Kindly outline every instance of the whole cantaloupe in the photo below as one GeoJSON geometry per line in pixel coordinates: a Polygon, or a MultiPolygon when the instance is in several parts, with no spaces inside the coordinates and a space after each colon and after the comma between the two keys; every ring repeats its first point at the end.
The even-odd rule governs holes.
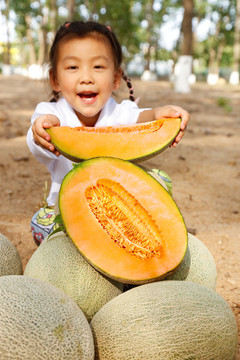
{"type": "Polygon", "coordinates": [[[172,182],[168,174],[163,171],[164,170],[156,169],[150,169],[145,166],[138,164],[139,168],[140,167],[144,170],[150,175],[156,179],[169,193],[171,196],[172,194],[172,182]]]}
{"type": "Polygon", "coordinates": [[[37,279],[34,279],[19,275],[9,275],[0,278],[0,307],[1,311],[0,322],[0,360],[77,360],[94,360],[94,350],[93,339],[90,327],[86,318],[81,310],[71,298],[62,291],[49,284],[37,279]]]}
{"type": "Polygon", "coordinates": [[[86,317],[90,320],[95,313],[107,302],[116,296],[122,293],[123,285],[108,279],[93,268],[82,256],[70,238],[61,231],[45,239],[39,247],[34,253],[30,259],[25,269],[24,275],[45,281],[59,288],[69,295],[78,305],[83,311],[86,317]]]}
{"type": "Polygon", "coordinates": [[[96,359],[105,360],[201,360],[234,360],[238,341],[238,331],[233,312],[225,300],[215,291],[205,286],[192,282],[191,281],[161,281],[136,287],[120,295],[103,306],[93,318],[90,324],[95,338],[95,345],[96,359]]]}
{"type": "Polygon", "coordinates": [[[195,236],[188,232],[188,247],[184,258],[182,262],[178,268],[173,275],[169,276],[166,280],[182,280],[195,282],[209,287],[215,290],[217,281],[217,272],[216,265],[214,259],[212,255],[206,246],[195,236]]]}
{"type": "Polygon", "coordinates": [[[0,233],[0,276],[9,275],[21,275],[23,272],[22,263],[20,255],[18,251],[11,241],[5,236],[4,235],[0,233]]]}

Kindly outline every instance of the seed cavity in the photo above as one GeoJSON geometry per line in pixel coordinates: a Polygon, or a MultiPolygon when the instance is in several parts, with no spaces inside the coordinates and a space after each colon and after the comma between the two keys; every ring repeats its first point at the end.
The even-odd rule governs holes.
{"type": "Polygon", "coordinates": [[[111,127],[113,126],[97,127],[78,127],[72,128],[72,130],[82,132],[106,133],[138,133],[146,134],[154,132],[159,130],[163,124],[163,121],[164,120],[160,119],[152,122],[135,125],[131,126],[119,126],[111,127]]]}
{"type": "Polygon", "coordinates": [[[91,210],[97,220],[115,243],[125,250],[127,252],[143,260],[151,258],[153,256],[161,257],[163,250],[163,244],[160,231],[151,216],[135,197],[128,192],[120,183],[109,179],[99,179],[96,184],[96,186],[92,185],[87,188],[85,192],[86,199],[91,210]]]}

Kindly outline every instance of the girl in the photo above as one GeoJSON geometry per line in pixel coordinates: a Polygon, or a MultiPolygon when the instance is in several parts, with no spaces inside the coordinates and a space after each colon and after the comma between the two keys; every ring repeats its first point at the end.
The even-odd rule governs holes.
{"type": "Polygon", "coordinates": [[[54,211],[51,210],[60,187],[62,180],[66,173],[72,169],[72,162],[59,154],[50,141],[50,137],[45,129],[54,126],[89,126],[93,127],[131,124],[150,121],[165,117],[182,117],[181,129],[172,146],[175,147],[182,137],[186,128],[190,115],[180,107],[170,105],[153,109],[139,109],[135,101],[130,79],[126,77],[121,67],[122,59],[122,52],[121,47],[116,37],[110,28],[95,22],[86,22],[76,21],[71,23],[66,23],[58,30],[50,51],[50,66],[49,75],[54,97],[51,102],[42,102],[36,108],[31,120],[32,125],[27,133],[27,143],[34,156],[47,167],[51,174],[52,184],[47,200],[49,208],[41,209],[34,216],[32,220],[32,230],[35,241],[38,245],[42,240],[53,228],[54,211]],[[130,100],[126,100],[119,104],[111,97],[114,90],[119,87],[122,78],[126,81],[130,95],[130,100]]]}

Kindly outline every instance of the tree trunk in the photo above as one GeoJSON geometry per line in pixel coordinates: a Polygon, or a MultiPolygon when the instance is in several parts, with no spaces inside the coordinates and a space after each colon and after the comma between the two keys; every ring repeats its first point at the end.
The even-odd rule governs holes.
{"type": "Polygon", "coordinates": [[[234,69],[235,71],[239,71],[240,50],[240,0],[236,0],[236,19],[235,23],[234,42],[234,69]]]}
{"type": "Polygon", "coordinates": [[[146,62],[145,69],[141,77],[142,81],[152,81],[157,80],[157,76],[156,73],[151,71],[150,68],[151,56],[153,47],[152,40],[153,17],[153,13],[154,11],[153,7],[154,3],[154,0],[149,0],[146,5],[146,19],[148,22],[147,30],[148,36],[147,43],[147,50],[145,54],[145,58],[146,62]]]}
{"type": "MultiPolygon", "coordinates": [[[[218,83],[219,77],[220,63],[224,46],[225,42],[225,40],[224,39],[215,44],[214,43],[211,49],[210,47],[209,54],[209,61],[208,68],[209,70],[207,78],[207,83],[210,85],[214,85],[218,83]]],[[[216,31],[214,35],[215,39],[220,39],[220,30],[222,19],[223,14],[221,12],[220,15],[220,19],[219,19],[217,24],[216,25],[216,31]]]]}
{"type": "Polygon", "coordinates": [[[10,59],[11,61],[10,53],[11,49],[10,36],[10,31],[9,26],[10,20],[9,16],[10,10],[10,1],[8,0],[6,0],[5,3],[6,8],[5,9],[3,12],[4,16],[5,14],[6,22],[6,28],[7,42],[6,51],[4,46],[3,62],[6,66],[6,70],[9,67],[10,70],[10,59]]]}
{"type": "Polygon", "coordinates": [[[67,0],[67,4],[68,16],[68,20],[71,21],[73,20],[75,12],[75,0],[67,0]]]}
{"type": "Polygon", "coordinates": [[[185,55],[190,56],[192,55],[192,48],[193,38],[192,23],[194,7],[193,0],[183,0],[184,12],[184,14],[182,24],[182,28],[183,40],[181,50],[181,55],[185,55]]]}
{"type": "Polygon", "coordinates": [[[240,0],[236,0],[236,19],[235,23],[234,42],[233,53],[234,59],[233,70],[230,76],[229,82],[234,85],[240,84],[239,83],[239,71],[240,51],[240,0]]]}
{"type": "Polygon", "coordinates": [[[150,0],[146,7],[146,18],[148,22],[147,32],[148,34],[148,47],[146,55],[146,63],[145,70],[150,70],[151,51],[152,44],[151,33],[153,25],[153,10],[154,0],[150,0]]]}
{"type": "Polygon", "coordinates": [[[41,27],[38,34],[39,44],[38,65],[42,65],[48,61],[47,48],[47,34],[46,30],[42,27],[41,27]]]}
{"type": "Polygon", "coordinates": [[[41,10],[42,16],[42,20],[38,34],[39,44],[38,63],[40,65],[42,65],[48,61],[47,42],[47,27],[49,20],[49,16],[50,12],[49,8],[45,7],[44,6],[41,10]]]}
{"type": "Polygon", "coordinates": [[[89,14],[89,19],[90,21],[94,21],[95,17],[98,12],[98,6],[99,0],[92,0],[88,1],[84,0],[86,1],[84,2],[88,10],[89,14]]]}
{"type": "Polygon", "coordinates": [[[57,31],[57,15],[58,9],[57,5],[56,0],[50,0],[50,14],[49,19],[50,29],[52,33],[53,38],[54,38],[57,31]]]}
{"type": "Polygon", "coordinates": [[[183,40],[181,46],[181,54],[177,64],[176,63],[175,69],[176,73],[175,74],[176,78],[175,79],[175,91],[181,93],[186,93],[190,92],[190,87],[189,78],[191,74],[192,70],[192,57],[193,37],[192,22],[194,9],[194,5],[193,0],[183,0],[184,12],[182,23],[182,34],[183,40]]]}
{"type": "Polygon", "coordinates": [[[31,27],[31,17],[28,13],[27,15],[26,13],[25,18],[27,28],[26,33],[29,45],[29,64],[36,64],[37,60],[36,59],[36,54],[34,45],[34,41],[32,36],[31,27]]]}

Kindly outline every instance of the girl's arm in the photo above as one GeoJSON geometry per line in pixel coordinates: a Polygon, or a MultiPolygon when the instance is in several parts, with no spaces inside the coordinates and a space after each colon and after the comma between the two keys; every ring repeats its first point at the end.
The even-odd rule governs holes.
{"type": "Polygon", "coordinates": [[[154,108],[155,109],[145,110],[140,113],[138,118],[137,123],[141,123],[156,120],[162,118],[176,118],[181,117],[182,121],[181,120],[180,130],[173,143],[172,146],[175,147],[179,142],[183,136],[187,126],[190,116],[188,112],[182,108],[178,106],[172,105],[166,105],[166,106],[154,108]]]}

